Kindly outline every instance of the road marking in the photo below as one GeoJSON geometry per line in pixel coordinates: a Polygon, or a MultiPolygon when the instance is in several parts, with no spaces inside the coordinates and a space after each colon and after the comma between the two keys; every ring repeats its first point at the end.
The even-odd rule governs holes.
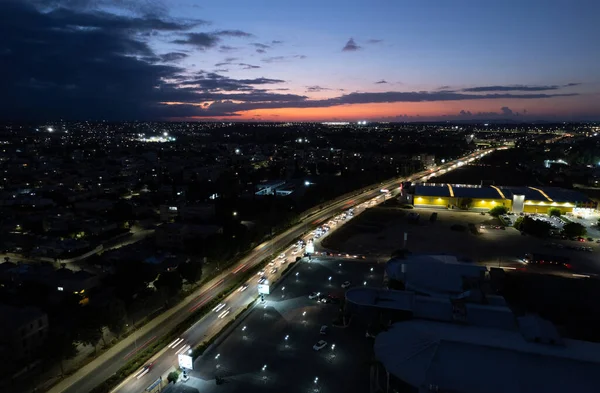
{"type": "Polygon", "coordinates": [[[176,349],[178,347],[182,344],[183,344],[184,339],[182,337],[181,340],[180,338],[176,344],[172,346],[172,349],[176,349]]]}
{"type": "Polygon", "coordinates": [[[173,341],[173,342],[168,345],[168,348],[175,348],[175,346],[179,344],[179,343],[184,340],[181,338],[177,338],[177,339],[173,341]]]}
{"type": "Polygon", "coordinates": [[[140,346],[129,352],[124,358],[125,359],[127,359],[133,355],[137,352],[142,349],[148,345],[158,337],[156,336],[154,336],[140,346]]]}
{"type": "Polygon", "coordinates": [[[191,345],[185,345],[179,349],[176,353],[178,355],[184,352],[185,352],[191,348],[191,345]]]}
{"type": "Polygon", "coordinates": [[[139,380],[141,378],[149,372],[151,370],[148,368],[144,369],[143,368],[141,374],[137,375],[136,378],[137,379],[139,380]]]}

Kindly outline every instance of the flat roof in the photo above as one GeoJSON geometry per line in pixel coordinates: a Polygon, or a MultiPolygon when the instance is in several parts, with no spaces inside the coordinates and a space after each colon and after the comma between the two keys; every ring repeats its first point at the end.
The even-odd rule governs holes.
{"type": "Polygon", "coordinates": [[[591,199],[582,193],[574,190],[567,189],[556,187],[541,187],[540,189],[546,193],[553,201],[558,202],[591,202],[591,199]]]}
{"type": "Polygon", "coordinates": [[[419,320],[410,320],[393,324],[387,331],[379,333],[375,340],[374,351],[377,358],[389,372],[415,387],[435,386],[441,391],[452,391],[464,393],[550,392],[597,392],[600,384],[600,374],[597,370],[600,365],[600,344],[566,339],[563,345],[551,345],[526,341],[519,331],[504,330],[449,323],[419,320]]]}
{"type": "Polygon", "coordinates": [[[447,296],[451,294],[459,294],[463,292],[463,278],[468,277],[476,278],[482,276],[488,269],[484,266],[459,262],[455,255],[416,255],[410,255],[405,259],[396,258],[389,260],[386,264],[385,271],[388,277],[405,282],[406,289],[432,296],[447,296]]]}
{"type": "Polygon", "coordinates": [[[473,185],[451,184],[427,183],[415,184],[415,196],[438,197],[451,197],[450,189],[452,189],[454,196],[459,198],[490,199],[503,199],[502,194],[507,199],[512,199],[514,195],[524,195],[526,201],[527,200],[562,203],[567,202],[592,202],[592,200],[584,194],[578,191],[556,187],[543,187],[539,186],[523,187],[501,186],[485,186],[473,185]]]}
{"type": "Polygon", "coordinates": [[[452,185],[455,196],[461,198],[466,198],[468,197],[478,199],[503,199],[499,192],[495,189],[491,187],[486,186],[480,187],[469,187],[456,185],[452,185]]]}
{"type": "Polygon", "coordinates": [[[447,185],[435,185],[417,184],[415,187],[415,195],[420,196],[425,196],[446,197],[450,197],[450,191],[447,185]]]}

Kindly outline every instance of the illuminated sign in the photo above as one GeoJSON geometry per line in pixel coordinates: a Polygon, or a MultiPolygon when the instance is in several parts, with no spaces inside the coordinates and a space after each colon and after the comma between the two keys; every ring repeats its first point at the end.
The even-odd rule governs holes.
{"type": "Polygon", "coordinates": [[[305,249],[306,253],[311,254],[315,253],[314,244],[312,241],[308,241],[308,242],[305,249]]]}
{"type": "Polygon", "coordinates": [[[193,361],[192,357],[186,354],[180,354],[179,353],[178,358],[179,367],[183,369],[192,370],[193,368],[193,361]]]}
{"type": "Polygon", "coordinates": [[[269,284],[267,283],[263,284],[258,284],[258,293],[262,295],[268,295],[270,292],[269,284]]]}

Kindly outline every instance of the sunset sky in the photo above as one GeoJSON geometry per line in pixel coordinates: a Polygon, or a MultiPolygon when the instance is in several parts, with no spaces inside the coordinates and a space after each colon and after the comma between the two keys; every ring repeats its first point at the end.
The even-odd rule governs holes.
{"type": "Polygon", "coordinates": [[[307,0],[302,1],[88,0],[4,0],[0,2],[0,61],[2,65],[0,118],[10,120],[44,119],[137,120],[259,120],[282,121],[361,120],[405,121],[470,119],[573,120],[600,120],[600,48],[599,0],[527,0],[483,1],[471,0],[389,1],[307,0]]]}

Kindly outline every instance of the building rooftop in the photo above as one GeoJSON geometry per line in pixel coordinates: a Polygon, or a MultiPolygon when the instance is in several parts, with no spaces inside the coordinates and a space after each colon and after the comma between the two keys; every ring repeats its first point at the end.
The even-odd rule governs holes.
{"type": "Polygon", "coordinates": [[[393,324],[388,331],[380,333],[375,339],[374,350],[377,359],[382,362],[388,371],[413,386],[441,392],[479,393],[558,392],[596,392],[600,383],[600,373],[596,372],[600,364],[600,344],[567,339],[561,344],[552,345],[529,341],[517,330],[505,330],[422,320],[411,320],[393,324]]]}
{"type": "Polygon", "coordinates": [[[407,290],[432,296],[440,296],[445,297],[462,293],[465,278],[472,278],[477,279],[482,277],[487,270],[485,266],[459,262],[455,256],[449,255],[411,255],[404,259],[392,259],[387,262],[385,270],[387,277],[404,282],[407,290]]]}

